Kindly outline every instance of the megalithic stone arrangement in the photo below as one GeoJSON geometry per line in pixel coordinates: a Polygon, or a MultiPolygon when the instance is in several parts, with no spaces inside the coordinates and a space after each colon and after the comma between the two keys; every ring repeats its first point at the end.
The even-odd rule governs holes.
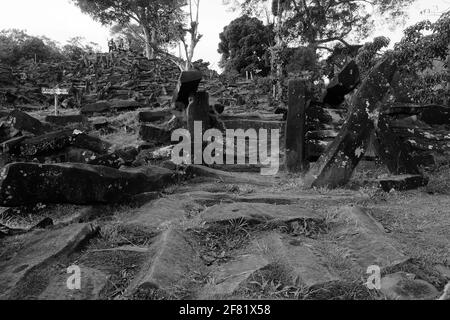
{"type": "Polygon", "coordinates": [[[305,181],[307,186],[316,187],[324,187],[335,188],[345,185],[350,180],[354,170],[364,155],[367,142],[377,126],[384,100],[390,88],[390,84],[397,70],[397,65],[393,56],[388,56],[375,66],[365,80],[351,102],[351,108],[349,116],[338,136],[307,174],[305,181]]]}

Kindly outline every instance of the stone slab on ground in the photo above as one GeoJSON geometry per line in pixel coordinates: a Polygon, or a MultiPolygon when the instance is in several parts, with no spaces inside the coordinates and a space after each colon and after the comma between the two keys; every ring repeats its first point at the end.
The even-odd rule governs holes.
{"type": "Polygon", "coordinates": [[[4,299],[26,297],[30,294],[39,294],[40,292],[32,293],[25,291],[34,280],[33,273],[39,273],[40,268],[44,268],[48,264],[53,263],[57,263],[59,259],[66,257],[75,252],[81,244],[97,233],[97,228],[89,224],[75,224],[64,228],[50,231],[46,230],[38,231],[8,239],[13,242],[10,246],[5,245],[1,248],[0,271],[0,299],[4,299]]]}
{"type": "Polygon", "coordinates": [[[353,262],[365,273],[367,268],[374,265],[384,268],[395,266],[404,262],[409,259],[399,248],[399,244],[394,240],[388,237],[386,232],[382,225],[371,216],[366,209],[355,207],[343,207],[340,213],[341,220],[345,222],[343,226],[338,227],[336,236],[339,237],[339,246],[343,246],[351,250],[353,262]]]}
{"type": "Polygon", "coordinates": [[[259,186],[272,186],[276,181],[276,177],[270,176],[262,176],[259,174],[241,173],[229,172],[218,170],[213,169],[205,166],[195,165],[189,165],[186,169],[186,173],[189,175],[205,177],[216,179],[226,183],[243,184],[253,184],[259,186]]]}
{"type": "Polygon", "coordinates": [[[293,285],[310,287],[340,280],[340,278],[332,273],[326,266],[325,258],[320,255],[318,250],[314,250],[315,241],[308,239],[302,239],[294,244],[288,236],[283,236],[277,233],[272,232],[264,235],[255,240],[253,243],[255,250],[261,247],[270,261],[282,266],[290,274],[293,285]]]}
{"type": "Polygon", "coordinates": [[[299,205],[274,205],[259,203],[255,203],[235,202],[237,203],[222,204],[218,204],[205,210],[201,215],[202,219],[208,224],[223,223],[227,223],[234,220],[241,220],[245,221],[249,224],[254,224],[284,222],[288,223],[297,220],[321,220],[321,217],[311,209],[308,209],[299,205]]]}
{"type": "Polygon", "coordinates": [[[0,174],[0,205],[7,207],[30,205],[38,203],[66,203],[79,205],[101,203],[115,203],[127,200],[132,196],[142,193],[160,190],[171,183],[176,179],[176,174],[169,170],[157,167],[151,167],[132,169],[125,171],[106,167],[81,164],[42,165],[31,163],[14,163],[3,168],[0,174]]]}
{"type": "Polygon", "coordinates": [[[187,280],[187,275],[198,269],[199,264],[199,260],[194,249],[188,241],[187,236],[181,231],[174,229],[168,229],[160,235],[156,241],[150,247],[147,260],[142,268],[127,290],[128,294],[133,294],[141,290],[153,290],[157,289],[169,292],[173,291],[177,285],[187,280]]]}
{"type": "Polygon", "coordinates": [[[100,295],[102,291],[107,285],[110,277],[105,273],[99,270],[82,265],[79,266],[81,273],[81,288],[73,290],[67,288],[67,281],[70,276],[65,269],[61,272],[52,276],[47,287],[38,297],[39,300],[53,301],[57,300],[60,301],[77,300],[75,301],[86,300],[98,300],[102,297],[100,295]]]}
{"type": "Polygon", "coordinates": [[[244,254],[237,257],[232,261],[218,267],[213,273],[214,282],[202,288],[201,298],[205,299],[218,298],[222,296],[228,296],[233,294],[258,271],[270,265],[270,262],[263,255],[255,254],[244,254]]]}
{"type": "Polygon", "coordinates": [[[127,214],[123,219],[123,223],[126,227],[143,229],[151,232],[168,226],[178,221],[179,222],[185,219],[192,212],[198,212],[205,208],[196,202],[193,198],[187,197],[181,197],[177,195],[173,195],[150,202],[132,212],[127,214]]]}
{"type": "Polygon", "coordinates": [[[382,189],[386,192],[390,192],[391,190],[402,191],[412,190],[417,188],[424,187],[428,185],[429,179],[421,175],[401,175],[397,176],[393,176],[385,178],[379,179],[378,181],[382,189]]]}

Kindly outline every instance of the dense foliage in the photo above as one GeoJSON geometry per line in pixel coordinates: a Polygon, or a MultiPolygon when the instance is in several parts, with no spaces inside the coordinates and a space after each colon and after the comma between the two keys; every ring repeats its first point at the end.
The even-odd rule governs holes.
{"type": "Polygon", "coordinates": [[[371,1],[353,0],[242,0],[241,5],[244,12],[248,14],[257,14],[266,11],[261,11],[261,6],[267,5],[268,2],[272,4],[272,14],[276,13],[276,8],[279,2],[283,7],[283,36],[286,42],[290,42],[316,46],[320,47],[326,44],[337,41],[347,44],[348,39],[352,38],[357,40],[367,38],[374,26],[374,20],[382,16],[387,22],[394,23],[400,21],[405,14],[404,10],[416,0],[375,0],[371,1]]]}
{"type": "Polygon", "coordinates": [[[245,15],[236,19],[226,26],[220,36],[220,41],[218,52],[222,54],[221,66],[227,72],[233,71],[240,73],[247,71],[258,71],[262,75],[267,75],[270,70],[270,66],[267,62],[267,56],[268,50],[273,41],[273,32],[271,26],[266,26],[258,19],[245,15]]]}
{"type": "Polygon", "coordinates": [[[11,66],[15,66],[24,61],[32,59],[33,60],[45,62],[64,59],[63,58],[62,52],[56,43],[45,37],[37,37],[28,35],[25,31],[14,29],[0,31],[0,63],[6,64],[11,66]]]}
{"type": "Polygon", "coordinates": [[[395,45],[395,53],[402,68],[399,86],[409,88],[407,97],[403,97],[405,102],[428,103],[444,103],[446,92],[447,70],[448,66],[445,63],[447,58],[450,40],[450,12],[446,12],[434,24],[429,21],[423,21],[407,28],[404,32],[404,37],[399,43],[395,45]]]}
{"type": "Polygon", "coordinates": [[[96,20],[105,25],[111,25],[118,24],[124,28],[128,28],[128,32],[134,33],[136,37],[140,38],[144,41],[148,59],[152,57],[161,44],[166,44],[178,37],[179,24],[183,21],[184,17],[181,8],[185,3],[184,1],[172,0],[73,0],[74,4],[78,6],[84,13],[88,14],[96,20]],[[137,29],[132,27],[133,24],[140,27],[137,29]]]}

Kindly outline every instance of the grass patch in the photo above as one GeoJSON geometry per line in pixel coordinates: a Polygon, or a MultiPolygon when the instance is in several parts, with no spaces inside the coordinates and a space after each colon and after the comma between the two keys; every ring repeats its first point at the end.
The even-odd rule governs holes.
{"type": "Polygon", "coordinates": [[[450,195],[450,165],[446,165],[437,168],[436,170],[428,172],[427,175],[430,180],[427,186],[423,188],[423,191],[429,194],[446,195],[450,195]]]}
{"type": "Polygon", "coordinates": [[[221,264],[230,261],[238,250],[242,249],[261,233],[276,230],[281,233],[287,234],[294,237],[302,237],[315,238],[330,231],[325,220],[315,219],[295,219],[288,221],[260,221],[257,219],[249,219],[241,218],[219,223],[214,223],[203,228],[192,229],[188,231],[196,241],[200,248],[202,258],[206,265],[211,265],[215,263],[221,264]]]}
{"type": "Polygon", "coordinates": [[[96,250],[116,248],[123,246],[146,247],[150,246],[154,239],[158,234],[157,232],[151,232],[148,230],[143,230],[137,227],[126,226],[113,224],[114,225],[106,225],[102,227],[99,236],[90,244],[90,249],[98,249],[96,250]]]}
{"type": "Polygon", "coordinates": [[[271,264],[270,266],[255,273],[237,293],[237,295],[250,299],[293,300],[378,300],[382,298],[376,291],[372,291],[365,287],[362,280],[348,281],[349,282],[337,281],[310,287],[299,284],[293,284],[292,278],[289,276],[289,272],[283,265],[275,264],[271,264]]]}

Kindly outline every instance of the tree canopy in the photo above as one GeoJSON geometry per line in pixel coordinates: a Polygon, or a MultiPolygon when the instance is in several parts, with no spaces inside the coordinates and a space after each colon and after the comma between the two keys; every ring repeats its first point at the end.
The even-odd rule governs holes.
{"type": "Polygon", "coordinates": [[[241,0],[241,7],[244,13],[251,15],[261,13],[261,6],[267,6],[267,3],[272,2],[272,13],[277,16],[278,10],[278,2],[282,6],[283,20],[283,36],[286,42],[290,42],[321,47],[328,43],[338,41],[347,45],[350,37],[359,39],[363,39],[367,37],[374,26],[374,20],[383,16],[387,21],[395,22],[405,15],[405,9],[416,0],[374,0],[370,1],[362,0],[241,0]]]}
{"type": "MultiPolygon", "coordinates": [[[[105,25],[109,25],[118,24],[126,27],[136,23],[140,28],[140,37],[144,40],[148,59],[154,57],[154,53],[160,44],[169,42],[174,39],[169,36],[176,34],[177,22],[183,21],[184,17],[181,7],[187,4],[182,0],[72,0],[82,11],[101,23],[105,25]]],[[[130,27],[128,31],[135,32],[135,28],[130,27]]]]}
{"type": "Polygon", "coordinates": [[[218,51],[222,56],[220,64],[227,72],[233,70],[239,73],[249,70],[253,71],[260,70],[263,75],[267,75],[271,68],[268,66],[266,56],[268,52],[268,48],[273,44],[273,31],[271,26],[266,26],[258,19],[244,15],[232,21],[229,25],[225,27],[223,31],[220,35],[220,41],[218,51]]]}
{"type": "Polygon", "coordinates": [[[0,31],[0,62],[9,65],[14,66],[25,60],[35,60],[44,62],[63,59],[60,49],[55,42],[45,37],[37,37],[28,35],[25,31],[16,29],[5,30],[0,31]]]}

